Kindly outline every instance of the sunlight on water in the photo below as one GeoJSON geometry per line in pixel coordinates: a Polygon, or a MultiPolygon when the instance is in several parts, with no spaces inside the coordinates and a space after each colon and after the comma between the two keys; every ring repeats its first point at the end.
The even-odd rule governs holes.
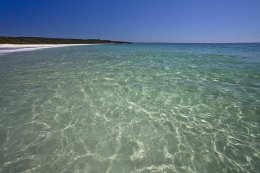
{"type": "Polygon", "coordinates": [[[106,45],[84,46],[57,48],[28,52],[13,53],[0,56],[0,172],[106,172],[115,173],[140,172],[144,173],[151,172],[217,172],[260,172],[260,44],[133,44],[131,45],[106,45]]]}

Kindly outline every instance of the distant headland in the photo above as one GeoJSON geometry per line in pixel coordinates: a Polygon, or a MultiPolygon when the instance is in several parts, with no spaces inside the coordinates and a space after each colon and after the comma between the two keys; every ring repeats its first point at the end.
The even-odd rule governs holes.
{"type": "Polygon", "coordinates": [[[129,44],[132,42],[116,41],[107,40],[95,39],[82,39],[64,38],[56,38],[38,37],[16,37],[0,36],[0,44],[103,44],[107,43],[122,44],[129,44]]]}

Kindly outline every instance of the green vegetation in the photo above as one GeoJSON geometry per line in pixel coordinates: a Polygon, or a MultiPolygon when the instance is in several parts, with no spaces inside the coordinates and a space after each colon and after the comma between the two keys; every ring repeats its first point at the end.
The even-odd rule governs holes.
{"type": "Polygon", "coordinates": [[[0,44],[97,44],[110,43],[123,44],[127,44],[131,42],[113,41],[109,40],[91,39],[76,39],[58,38],[54,38],[36,37],[0,37],[0,44]]]}

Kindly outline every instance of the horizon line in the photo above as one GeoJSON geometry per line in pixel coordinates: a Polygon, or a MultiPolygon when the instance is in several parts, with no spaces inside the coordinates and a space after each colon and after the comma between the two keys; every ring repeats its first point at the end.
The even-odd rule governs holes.
{"type": "Polygon", "coordinates": [[[251,44],[260,43],[260,41],[258,42],[133,42],[131,43],[135,43],[150,44],[246,44],[244,43],[251,44]]]}
{"type": "MultiPolygon", "coordinates": [[[[142,41],[129,41],[123,40],[123,42],[127,42],[143,44],[256,44],[260,43],[260,41],[244,42],[168,42],[154,41],[150,42],[142,41]]],[[[75,39],[98,40],[112,40],[114,39],[110,39],[94,38],[84,38],[74,37],[76,38],[70,37],[55,37],[37,36],[6,36],[0,35],[0,37],[22,37],[41,38],[45,38],[62,39],[75,39]]],[[[122,41],[121,39],[120,41],[122,41]]]]}

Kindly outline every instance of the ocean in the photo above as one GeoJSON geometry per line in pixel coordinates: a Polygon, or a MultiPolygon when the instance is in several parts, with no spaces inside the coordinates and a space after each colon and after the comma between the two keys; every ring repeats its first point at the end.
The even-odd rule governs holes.
{"type": "Polygon", "coordinates": [[[55,48],[25,52],[8,53],[0,55],[0,172],[6,173],[13,172],[39,173],[54,172],[122,173],[175,172],[203,173],[246,172],[255,173],[260,171],[260,44],[109,44],[105,45],[92,45],[55,48]]]}

